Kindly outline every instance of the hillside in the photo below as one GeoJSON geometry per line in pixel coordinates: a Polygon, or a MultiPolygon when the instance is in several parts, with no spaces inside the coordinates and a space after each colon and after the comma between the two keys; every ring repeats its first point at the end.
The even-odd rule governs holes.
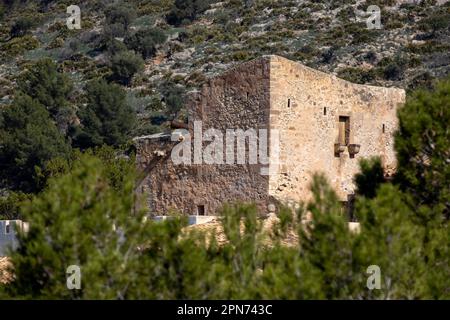
{"type": "Polygon", "coordinates": [[[220,2],[202,0],[178,1],[180,9],[170,0],[118,1],[112,6],[110,1],[81,1],[81,30],[69,30],[66,26],[66,9],[70,1],[4,1],[1,10],[0,43],[0,105],[5,106],[12,101],[15,91],[16,80],[25,69],[38,60],[47,57],[57,61],[64,72],[76,83],[71,99],[75,109],[84,104],[84,87],[90,79],[110,76],[114,67],[113,55],[122,50],[140,48],[148,41],[156,41],[143,55],[145,62],[143,72],[137,72],[126,85],[127,101],[138,114],[139,123],[131,135],[147,134],[161,131],[168,119],[175,116],[183,118],[183,112],[176,112],[182,102],[175,96],[173,106],[167,106],[168,88],[177,88],[176,95],[197,88],[209,76],[226,69],[235,64],[265,54],[278,54],[354,82],[411,89],[421,86],[430,86],[433,78],[442,78],[450,73],[450,3],[446,1],[420,1],[417,5],[406,1],[383,0],[369,1],[381,8],[382,30],[368,30],[364,19],[358,18],[361,11],[365,11],[369,3],[365,1],[254,0],[242,1],[233,0],[220,2]],[[163,33],[162,41],[146,38],[139,43],[139,30],[145,30],[144,35],[155,28],[163,33]],[[124,31],[117,27],[126,16],[126,26],[124,31]]]}

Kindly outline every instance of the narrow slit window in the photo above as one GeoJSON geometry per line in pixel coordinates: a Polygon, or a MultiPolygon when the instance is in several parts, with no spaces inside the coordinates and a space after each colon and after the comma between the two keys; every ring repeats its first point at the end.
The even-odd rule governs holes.
{"type": "Polygon", "coordinates": [[[323,115],[327,115],[327,109],[325,106],[323,110],[323,115]]]}
{"type": "Polygon", "coordinates": [[[249,92],[247,92],[246,95],[246,99],[249,100],[249,92]]]}
{"type": "Polygon", "coordinates": [[[340,201],[341,205],[341,214],[346,218],[348,222],[357,222],[357,218],[354,213],[354,204],[355,200],[354,195],[348,195],[347,197],[347,201],[340,201]]]}
{"type": "Polygon", "coordinates": [[[291,99],[288,99],[288,102],[287,105],[289,109],[291,106],[291,99]]]}
{"type": "Polygon", "coordinates": [[[385,124],[383,124],[382,127],[382,133],[385,133],[385,124]]]}
{"type": "Polygon", "coordinates": [[[350,141],[350,118],[346,116],[340,116],[339,119],[339,144],[347,147],[350,141]]]}
{"type": "Polygon", "coordinates": [[[205,214],[205,206],[203,205],[198,205],[197,208],[197,215],[202,216],[206,215],[205,214]]]}
{"type": "Polygon", "coordinates": [[[5,234],[10,234],[11,230],[9,222],[7,222],[9,221],[5,222],[5,234]]]}

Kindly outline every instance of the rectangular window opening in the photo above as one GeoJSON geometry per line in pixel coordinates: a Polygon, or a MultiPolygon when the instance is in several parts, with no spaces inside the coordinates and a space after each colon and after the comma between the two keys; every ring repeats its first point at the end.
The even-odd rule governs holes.
{"type": "Polygon", "coordinates": [[[342,216],[346,216],[347,218],[348,206],[348,202],[346,201],[340,201],[340,213],[342,216]]]}
{"type": "Polygon", "coordinates": [[[353,194],[351,194],[347,196],[348,201],[347,202],[347,213],[348,221],[351,222],[358,222],[358,220],[355,214],[355,195],[353,194]]]}
{"type": "Polygon", "coordinates": [[[350,117],[346,116],[340,116],[339,119],[339,141],[340,145],[347,146],[349,145],[350,141],[350,117]]]}
{"type": "Polygon", "coordinates": [[[203,205],[198,205],[197,208],[197,215],[201,216],[205,216],[205,206],[203,205]]]}
{"type": "Polygon", "coordinates": [[[287,105],[289,109],[291,106],[291,99],[288,99],[288,104],[287,105]]]}
{"type": "Polygon", "coordinates": [[[355,195],[348,195],[347,197],[347,201],[340,201],[341,205],[341,214],[345,217],[348,222],[358,222],[357,218],[354,212],[355,199],[355,195]]]}
{"type": "Polygon", "coordinates": [[[327,109],[328,108],[324,107],[323,112],[324,115],[327,115],[327,109]]]}
{"type": "Polygon", "coordinates": [[[6,221],[5,224],[5,234],[10,234],[11,230],[10,224],[9,221],[6,221]]]}
{"type": "Polygon", "coordinates": [[[383,124],[382,127],[382,133],[385,133],[385,124],[383,124]]]}

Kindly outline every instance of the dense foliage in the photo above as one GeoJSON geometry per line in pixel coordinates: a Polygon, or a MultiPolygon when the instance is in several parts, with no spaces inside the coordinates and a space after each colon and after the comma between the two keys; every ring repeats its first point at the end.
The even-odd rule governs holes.
{"type": "Polygon", "coordinates": [[[444,187],[448,180],[443,166],[438,174],[433,165],[447,161],[448,140],[445,128],[446,118],[441,108],[447,103],[448,91],[441,91],[449,84],[444,82],[434,92],[414,94],[399,113],[401,126],[396,139],[396,148],[400,156],[398,177],[389,183],[380,176],[378,159],[363,163],[362,173],[356,178],[360,194],[356,201],[354,213],[360,222],[360,231],[351,231],[336,194],[322,175],[316,174],[310,187],[313,197],[306,203],[300,203],[298,209],[281,208],[276,221],[268,227],[258,216],[256,206],[243,204],[227,205],[222,210],[221,228],[226,241],[219,243],[214,233],[205,233],[186,227],[187,221],[178,216],[165,222],[145,221],[141,203],[133,195],[135,179],[134,160],[121,157],[110,147],[78,154],[70,160],[53,160],[50,166],[53,171],[46,190],[21,206],[21,213],[32,222],[29,233],[20,235],[20,249],[11,255],[16,279],[1,290],[2,296],[15,298],[104,299],[392,299],[450,299],[450,232],[445,210],[448,199],[425,188],[428,183],[444,187]],[[414,155],[428,145],[422,138],[430,135],[422,121],[432,122],[434,147],[429,155],[431,164],[418,166],[405,155],[414,155]],[[66,268],[70,265],[81,266],[82,290],[67,290],[66,285],[66,268]],[[369,289],[370,279],[369,266],[377,266],[380,271],[380,289],[369,289]],[[423,182],[418,184],[410,177],[420,177],[423,182]],[[366,188],[371,180],[376,181],[374,188],[366,188]],[[425,114],[421,109],[425,106],[433,108],[425,114]],[[310,221],[303,220],[308,213],[314,218],[310,221]]]}
{"type": "Polygon", "coordinates": [[[144,62],[140,56],[131,51],[120,51],[113,56],[111,60],[112,68],[111,66],[112,74],[112,80],[124,85],[129,85],[134,75],[140,71],[144,68],[144,62]]]}
{"type": "Polygon", "coordinates": [[[450,136],[449,126],[450,120],[450,80],[439,82],[433,92],[420,90],[413,95],[409,101],[407,107],[399,110],[400,127],[395,141],[399,165],[397,178],[405,190],[413,195],[418,204],[434,207],[439,212],[444,212],[449,218],[450,212],[450,150],[449,146],[450,136]]]}
{"type": "Polygon", "coordinates": [[[207,9],[210,3],[210,0],[175,0],[174,5],[170,12],[166,18],[168,23],[178,26],[182,24],[186,24],[196,19],[198,15],[207,9]]]}
{"type": "Polygon", "coordinates": [[[31,97],[46,108],[59,127],[63,131],[67,130],[68,124],[72,112],[70,102],[71,95],[73,91],[73,83],[67,75],[59,71],[57,65],[51,59],[43,59],[33,65],[21,75],[18,81],[18,89],[25,94],[31,97]]]}
{"type": "Polygon", "coordinates": [[[74,144],[83,149],[91,147],[106,145],[115,146],[119,146],[127,143],[130,138],[130,134],[135,122],[135,114],[131,108],[126,102],[126,93],[118,84],[110,84],[103,80],[90,82],[86,88],[87,94],[87,105],[79,111],[79,115],[81,122],[81,126],[74,128],[74,144]]]}
{"type": "Polygon", "coordinates": [[[146,59],[154,56],[157,50],[157,46],[164,43],[167,39],[167,37],[162,30],[157,28],[147,29],[140,30],[130,35],[124,39],[124,42],[128,48],[140,53],[144,59],[146,59]]]}
{"type": "Polygon", "coordinates": [[[137,14],[135,9],[132,5],[123,3],[118,5],[113,5],[109,7],[105,10],[106,26],[107,32],[111,33],[115,37],[120,37],[126,35],[132,22],[136,17],[137,14]]]}
{"type": "Polygon", "coordinates": [[[123,299],[145,298],[226,299],[234,298],[339,299],[411,299],[450,298],[449,226],[450,202],[449,105],[450,81],[444,81],[435,87],[434,80],[449,75],[449,3],[439,4],[429,0],[395,6],[393,1],[376,1],[382,8],[383,30],[367,31],[364,20],[356,22],[356,11],[367,10],[368,1],[259,1],[162,0],[158,1],[78,1],[82,11],[82,30],[70,30],[65,27],[66,2],[50,0],[2,0],[0,6],[0,219],[23,219],[31,222],[30,232],[20,236],[20,249],[11,255],[16,281],[0,289],[1,298],[100,298],[123,299]],[[386,181],[379,158],[361,161],[361,173],[355,177],[358,194],[353,214],[360,223],[360,232],[351,232],[339,201],[323,176],[317,174],[311,187],[314,197],[294,212],[286,208],[280,210],[277,222],[269,228],[258,217],[254,205],[227,205],[222,212],[221,230],[226,241],[219,243],[214,235],[195,232],[181,217],[162,223],[144,222],[143,204],[134,198],[135,162],[122,151],[134,134],[147,134],[163,130],[171,119],[182,118],[186,89],[198,88],[205,80],[205,75],[213,75],[236,62],[247,60],[263,54],[278,54],[355,82],[408,88],[425,87],[433,91],[417,91],[398,114],[400,126],[395,141],[399,168],[393,179],[386,181]],[[66,268],[74,263],[82,269],[82,290],[69,291],[66,287],[66,268]],[[368,290],[367,267],[377,265],[381,271],[381,290],[368,290]],[[314,220],[306,224],[303,218],[308,212],[314,220]]]}
{"type": "Polygon", "coordinates": [[[39,173],[45,166],[48,161],[55,157],[65,157],[69,153],[70,147],[60,133],[46,108],[37,101],[26,95],[22,95],[17,97],[13,104],[2,112],[0,120],[0,175],[11,188],[26,191],[34,191],[39,190],[39,173]]]}

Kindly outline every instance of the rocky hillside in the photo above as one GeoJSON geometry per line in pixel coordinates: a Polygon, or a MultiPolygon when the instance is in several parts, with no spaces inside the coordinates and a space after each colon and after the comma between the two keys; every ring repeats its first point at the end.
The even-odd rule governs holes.
{"type": "MultiPolygon", "coordinates": [[[[0,104],[8,105],[14,96],[16,80],[29,65],[46,56],[57,61],[64,72],[68,73],[77,86],[72,98],[74,105],[83,103],[84,86],[91,79],[110,76],[114,71],[114,54],[124,49],[140,51],[146,65],[129,80],[120,82],[127,90],[127,101],[139,115],[140,123],[134,134],[139,135],[160,131],[168,119],[174,114],[168,102],[166,88],[173,85],[181,91],[197,88],[207,76],[220,72],[235,64],[265,54],[278,54],[323,71],[332,73],[354,82],[411,89],[432,84],[433,79],[446,77],[450,72],[450,3],[446,1],[345,0],[329,1],[307,0],[229,0],[221,2],[203,0],[81,1],[81,30],[69,30],[66,25],[66,8],[72,1],[25,1],[3,0],[0,9],[0,104]],[[364,15],[369,5],[378,5],[381,9],[381,29],[368,30],[364,15]],[[145,38],[139,43],[139,30],[143,36],[153,30],[164,33],[159,41],[145,38]],[[154,41],[149,50],[142,49],[146,41],[154,41]]],[[[183,112],[175,114],[182,119],[183,112]]]]}

